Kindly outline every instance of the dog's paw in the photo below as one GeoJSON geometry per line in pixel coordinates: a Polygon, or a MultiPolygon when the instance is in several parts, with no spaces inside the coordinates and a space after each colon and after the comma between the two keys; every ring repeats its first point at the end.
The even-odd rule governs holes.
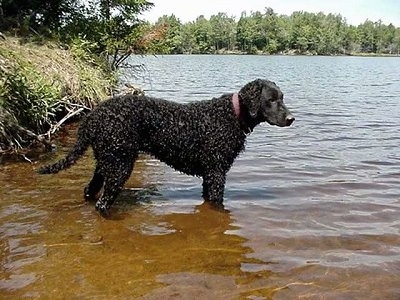
{"type": "Polygon", "coordinates": [[[90,188],[86,187],[84,189],[84,198],[86,201],[90,201],[93,200],[94,197],[89,193],[89,189],[90,188]]]}
{"type": "Polygon", "coordinates": [[[215,210],[221,211],[225,211],[226,210],[224,205],[223,202],[224,201],[213,201],[208,199],[204,199],[204,203],[206,203],[211,208],[215,210]]]}
{"type": "Polygon", "coordinates": [[[98,212],[99,212],[102,217],[107,218],[110,216],[109,209],[109,208],[106,204],[99,200],[98,202],[97,200],[95,207],[98,212]]]}
{"type": "Polygon", "coordinates": [[[93,193],[91,193],[89,188],[87,185],[84,189],[84,197],[85,201],[91,202],[96,200],[97,199],[97,195],[93,195],[93,193]]]}

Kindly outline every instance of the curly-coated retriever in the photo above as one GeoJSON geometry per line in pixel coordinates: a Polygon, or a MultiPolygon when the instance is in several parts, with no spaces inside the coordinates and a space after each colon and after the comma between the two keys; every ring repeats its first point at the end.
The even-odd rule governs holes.
{"type": "Polygon", "coordinates": [[[181,172],[203,178],[203,196],[205,200],[222,205],[226,175],[239,153],[243,151],[247,134],[251,133],[256,125],[263,122],[279,126],[290,126],[295,119],[284,104],[282,92],[274,82],[258,79],[248,83],[237,93],[226,94],[210,100],[182,104],[146,96],[127,95],[114,97],[103,102],[90,113],[82,122],[79,128],[77,141],[65,158],[54,164],[40,168],[39,173],[55,173],[74,164],[90,145],[93,149],[95,158],[97,162],[93,177],[84,190],[85,199],[94,199],[104,186],[103,193],[96,203],[96,209],[104,216],[108,216],[108,211],[130,175],[139,151],[148,153],[181,172]]]}

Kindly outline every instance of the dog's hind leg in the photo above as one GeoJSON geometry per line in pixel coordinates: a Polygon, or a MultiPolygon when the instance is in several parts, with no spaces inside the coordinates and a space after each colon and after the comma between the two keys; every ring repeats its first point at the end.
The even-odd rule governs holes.
{"type": "Polygon", "coordinates": [[[112,156],[111,155],[112,159],[108,158],[108,159],[101,168],[101,172],[104,177],[104,190],[102,195],[96,203],[96,210],[98,210],[102,216],[106,217],[110,214],[108,211],[114,202],[116,198],[122,189],[125,183],[130,177],[137,154],[135,153],[133,157],[131,153],[129,157],[126,155],[112,156]]]}
{"type": "Polygon", "coordinates": [[[84,196],[86,201],[92,201],[96,199],[96,196],[100,191],[103,186],[104,182],[104,178],[102,174],[100,174],[100,170],[98,166],[97,165],[93,176],[91,180],[88,185],[84,188],[84,196]]]}
{"type": "Polygon", "coordinates": [[[202,185],[203,189],[202,194],[204,200],[209,201],[209,187],[207,183],[205,182],[207,181],[203,179],[203,183],[202,185]]]}

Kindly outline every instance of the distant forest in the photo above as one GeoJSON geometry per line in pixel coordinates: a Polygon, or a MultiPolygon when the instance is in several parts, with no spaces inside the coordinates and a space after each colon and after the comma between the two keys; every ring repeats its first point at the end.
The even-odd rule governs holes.
{"type": "Polygon", "coordinates": [[[375,21],[368,20],[357,26],[347,24],[346,19],[339,14],[310,13],[303,11],[294,12],[289,16],[276,14],[272,8],[267,8],[262,12],[258,11],[249,13],[245,12],[238,18],[229,16],[225,13],[218,13],[207,19],[200,15],[195,21],[183,23],[173,15],[161,17],[154,25],[141,19],[141,13],[152,8],[154,4],[146,0],[36,0],[32,1],[22,0],[0,0],[0,31],[10,34],[55,39],[68,44],[77,43],[84,46],[86,51],[104,55],[111,58],[113,68],[117,68],[131,53],[180,54],[209,54],[222,53],[340,55],[362,54],[373,55],[400,55],[400,28],[390,24],[383,24],[381,20],[375,21]]]}
{"type": "Polygon", "coordinates": [[[231,53],[260,54],[295,54],[328,55],[372,54],[381,55],[399,55],[400,49],[400,29],[391,24],[386,25],[379,21],[373,21],[367,20],[358,26],[348,25],[345,18],[336,14],[312,13],[301,11],[295,12],[289,16],[276,14],[272,8],[266,8],[264,12],[242,13],[238,21],[224,13],[219,13],[207,19],[203,16],[199,16],[195,21],[182,24],[174,15],[161,17],[153,26],[153,30],[158,28],[165,31],[164,39],[153,41],[153,51],[159,54],[179,54],[183,53],[196,54],[231,53]]]}

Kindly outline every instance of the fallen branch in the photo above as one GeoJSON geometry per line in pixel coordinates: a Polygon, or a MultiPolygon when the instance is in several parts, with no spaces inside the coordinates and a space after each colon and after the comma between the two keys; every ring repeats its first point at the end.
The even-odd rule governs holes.
{"type": "Polygon", "coordinates": [[[36,134],[33,132],[20,125],[13,115],[12,115],[6,110],[0,108],[0,142],[1,150],[0,154],[10,151],[14,151],[18,149],[22,149],[24,147],[20,144],[25,142],[23,136],[37,141],[44,145],[46,149],[50,149],[54,148],[52,144],[46,140],[43,136],[36,134]]]}
{"type": "MultiPolygon", "coordinates": [[[[16,125],[17,129],[29,137],[43,144],[46,148],[46,149],[50,150],[54,148],[54,145],[47,141],[45,137],[41,135],[38,135],[27,129],[19,125],[16,125]]],[[[20,145],[19,146],[22,148],[20,145]]]]}
{"type": "Polygon", "coordinates": [[[50,135],[55,133],[61,125],[69,119],[83,111],[85,108],[82,107],[75,110],[69,111],[67,115],[62,118],[57,124],[51,126],[52,128],[45,134],[48,135],[50,138],[50,135]]]}

